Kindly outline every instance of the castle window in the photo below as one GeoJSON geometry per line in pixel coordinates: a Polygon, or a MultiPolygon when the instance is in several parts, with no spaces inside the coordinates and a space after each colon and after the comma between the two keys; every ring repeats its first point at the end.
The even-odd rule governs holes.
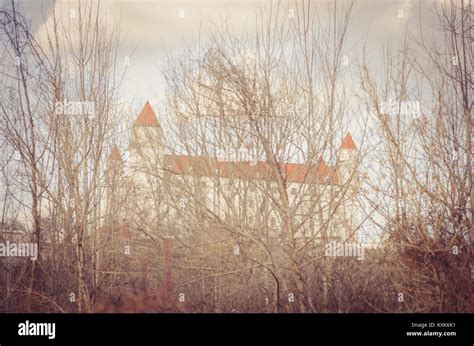
{"type": "Polygon", "coordinates": [[[292,187],[291,189],[291,193],[292,195],[296,195],[297,193],[297,188],[296,187],[292,187]]]}

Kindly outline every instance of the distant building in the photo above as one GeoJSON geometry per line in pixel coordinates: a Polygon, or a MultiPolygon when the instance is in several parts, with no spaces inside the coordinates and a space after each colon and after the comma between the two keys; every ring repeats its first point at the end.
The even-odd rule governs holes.
{"type": "MultiPolygon", "coordinates": [[[[134,220],[146,226],[166,222],[176,225],[182,223],[186,215],[194,214],[210,215],[216,219],[269,229],[278,229],[283,223],[269,195],[277,198],[282,191],[274,178],[275,172],[268,161],[226,161],[216,157],[173,155],[165,153],[163,131],[148,101],[134,123],[128,150],[128,161],[124,162],[117,147],[111,151],[107,165],[107,188],[106,225],[130,225],[134,220]]],[[[357,217],[357,195],[359,188],[357,167],[359,152],[349,132],[344,137],[338,150],[335,165],[327,165],[323,158],[313,165],[285,162],[277,164],[283,177],[289,204],[296,222],[304,223],[296,237],[319,237],[318,232],[324,229],[324,237],[344,241],[356,241],[357,217]]],[[[164,238],[172,234],[162,234],[164,238]]],[[[186,236],[184,231],[179,236],[186,236]]]]}

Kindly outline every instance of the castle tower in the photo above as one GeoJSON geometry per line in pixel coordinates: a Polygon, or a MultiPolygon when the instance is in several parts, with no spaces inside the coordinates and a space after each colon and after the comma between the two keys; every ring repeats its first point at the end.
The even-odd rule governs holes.
{"type": "Polygon", "coordinates": [[[349,132],[344,137],[340,146],[337,152],[337,163],[339,178],[342,185],[345,185],[348,181],[352,180],[356,180],[357,174],[357,169],[359,156],[359,152],[349,132]]]}
{"type": "Polygon", "coordinates": [[[129,149],[130,156],[129,161],[129,165],[134,182],[140,184],[147,183],[151,176],[156,176],[160,167],[162,166],[164,153],[163,136],[162,130],[150,104],[147,102],[144,106],[133,125],[129,149]]]}
{"type": "Polygon", "coordinates": [[[340,183],[343,189],[345,189],[344,206],[344,225],[345,233],[344,238],[349,241],[356,241],[355,229],[357,226],[357,196],[360,186],[360,180],[358,172],[359,158],[359,152],[349,132],[344,137],[340,146],[337,152],[337,170],[340,183]]]}

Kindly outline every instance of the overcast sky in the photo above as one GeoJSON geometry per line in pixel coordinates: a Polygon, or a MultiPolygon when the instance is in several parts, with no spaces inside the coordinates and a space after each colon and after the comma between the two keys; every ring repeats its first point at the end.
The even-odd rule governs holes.
{"type": "MultiPolygon", "coordinates": [[[[255,17],[255,11],[258,6],[269,5],[269,0],[180,0],[176,1],[166,0],[102,0],[103,15],[111,25],[120,21],[123,40],[118,59],[130,58],[130,63],[123,90],[124,98],[129,102],[139,105],[148,100],[158,109],[164,94],[164,85],[160,69],[165,60],[166,52],[173,54],[182,49],[184,43],[197,43],[200,32],[201,40],[205,40],[209,28],[227,21],[239,32],[252,30],[251,24],[255,17]]],[[[401,37],[407,24],[414,30],[419,26],[421,17],[421,25],[429,24],[429,15],[435,1],[385,0],[365,0],[356,2],[353,13],[348,34],[347,47],[348,55],[360,55],[363,43],[367,40],[370,55],[375,61],[379,55],[382,44],[388,39],[395,42],[401,37]],[[400,10],[404,12],[400,19],[400,10]]],[[[51,18],[53,2],[49,0],[23,0],[22,5],[27,16],[32,22],[33,29],[38,33],[51,18]]],[[[58,0],[56,4],[56,11],[68,16],[70,9],[78,8],[75,0],[58,0]]],[[[317,4],[321,11],[321,21],[326,20],[324,14],[326,3],[319,0],[317,4]]],[[[287,1],[293,7],[293,1],[287,1]]]]}

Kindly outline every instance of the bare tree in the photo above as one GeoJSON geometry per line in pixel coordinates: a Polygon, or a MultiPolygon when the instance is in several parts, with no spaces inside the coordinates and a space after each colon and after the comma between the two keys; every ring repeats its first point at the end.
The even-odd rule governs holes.
{"type": "MultiPolygon", "coordinates": [[[[185,221],[190,229],[203,223],[209,226],[209,239],[223,240],[233,236],[235,244],[242,244],[249,267],[240,265],[246,277],[270,276],[273,284],[265,284],[261,303],[271,297],[271,311],[293,310],[287,296],[296,296],[296,312],[328,310],[327,302],[319,306],[307,275],[317,265],[323,265],[322,244],[337,236],[345,241],[353,238],[358,225],[348,224],[349,218],[341,217],[342,211],[354,197],[352,187],[356,185],[355,173],[358,158],[353,158],[353,165],[339,178],[336,170],[344,170],[337,151],[341,139],[344,123],[344,89],[342,63],[345,37],[352,7],[351,3],[329,9],[329,18],[337,14],[340,22],[331,22],[331,32],[322,35],[314,19],[317,8],[308,2],[298,3],[296,15],[288,17],[288,9],[279,4],[270,4],[257,13],[257,33],[240,38],[229,26],[214,30],[207,45],[201,44],[197,52],[189,48],[181,59],[171,58],[169,67],[164,71],[170,91],[166,110],[168,115],[180,123],[170,145],[171,151],[189,158],[184,167],[171,165],[164,169],[183,175],[173,194],[192,201],[200,207],[185,221]],[[187,174],[186,169],[194,169],[199,179],[187,174]],[[333,165],[326,165],[322,156],[329,157],[333,165]],[[192,161],[199,154],[207,159],[192,161]]],[[[216,271],[208,276],[221,276],[222,261],[215,264],[216,271]]],[[[212,252],[208,255],[217,258],[212,252]]]]}
{"type": "MultiPolygon", "coordinates": [[[[55,229],[60,231],[64,247],[71,245],[77,289],[67,290],[77,294],[77,307],[79,311],[88,310],[93,292],[89,290],[94,282],[98,247],[97,230],[103,221],[101,209],[103,203],[104,150],[111,141],[116,118],[121,112],[117,106],[118,88],[122,79],[117,62],[118,32],[105,28],[100,19],[100,5],[91,3],[78,5],[77,16],[71,17],[67,23],[54,9],[51,22],[45,26],[45,32],[32,35],[26,21],[13,3],[2,11],[2,33],[7,39],[6,53],[10,55],[9,65],[5,64],[4,85],[9,92],[2,101],[3,133],[8,142],[20,156],[25,170],[25,181],[31,194],[30,202],[35,242],[40,243],[42,238],[40,221],[42,212],[50,218],[55,229]]],[[[29,293],[34,289],[36,267],[42,264],[33,262],[29,293]]]]}
{"type": "Polygon", "coordinates": [[[471,184],[471,136],[472,126],[471,101],[467,101],[473,54],[467,48],[470,32],[467,27],[468,8],[452,3],[438,5],[436,14],[441,28],[435,31],[437,45],[431,45],[426,42],[426,31],[412,37],[407,32],[396,55],[390,48],[385,49],[384,74],[377,77],[365,59],[361,72],[361,84],[367,109],[371,109],[378,130],[373,142],[374,156],[379,162],[379,173],[367,181],[371,192],[367,195],[370,205],[377,208],[378,222],[383,234],[391,239],[391,246],[396,255],[392,259],[393,299],[399,299],[401,311],[464,311],[469,308],[469,231],[472,227],[472,220],[469,216],[471,184]]]}

